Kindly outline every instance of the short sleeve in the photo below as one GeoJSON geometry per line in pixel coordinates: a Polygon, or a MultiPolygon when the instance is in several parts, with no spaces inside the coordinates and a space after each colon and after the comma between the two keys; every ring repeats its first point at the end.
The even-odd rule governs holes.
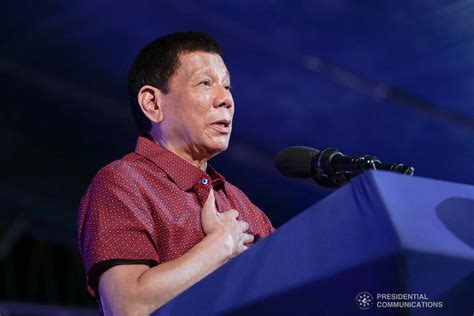
{"type": "Polygon", "coordinates": [[[255,238],[254,243],[258,242],[259,240],[268,236],[276,231],[267,215],[258,207],[254,204],[251,201],[240,189],[226,181],[226,191],[232,201],[232,206],[241,212],[243,221],[248,222],[249,226],[249,233],[253,234],[255,238]]]}
{"type": "Polygon", "coordinates": [[[249,201],[252,206],[253,212],[255,212],[257,220],[256,221],[256,225],[258,228],[258,238],[264,238],[271,234],[275,232],[276,230],[273,226],[270,220],[264,212],[254,204],[253,203],[249,201]]]}
{"type": "Polygon", "coordinates": [[[143,195],[140,191],[140,182],[133,170],[118,163],[112,163],[104,168],[95,176],[87,190],[80,204],[78,222],[78,243],[85,269],[89,292],[94,296],[98,296],[96,292],[100,275],[112,266],[119,264],[145,264],[152,266],[159,264],[160,260],[155,240],[156,233],[152,214],[143,195]]]}

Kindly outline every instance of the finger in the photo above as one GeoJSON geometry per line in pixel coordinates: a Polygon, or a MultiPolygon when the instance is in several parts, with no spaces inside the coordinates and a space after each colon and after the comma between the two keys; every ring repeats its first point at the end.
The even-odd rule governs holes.
{"type": "Polygon", "coordinates": [[[242,237],[243,244],[249,244],[253,243],[254,239],[255,239],[254,235],[250,234],[243,233],[243,239],[242,237]]]}
{"type": "Polygon", "coordinates": [[[216,223],[218,222],[219,214],[217,211],[215,204],[215,198],[212,190],[211,190],[207,199],[205,202],[201,211],[201,223],[204,234],[207,235],[216,229],[216,223]]]}
{"type": "Polygon", "coordinates": [[[241,230],[242,232],[246,232],[249,228],[249,224],[247,222],[243,221],[239,221],[239,226],[240,224],[241,230]]]}
{"type": "Polygon", "coordinates": [[[209,215],[213,213],[218,213],[216,212],[215,201],[215,197],[213,191],[214,190],[211,190],[206,201],[205,202],[201,211],[206,213],[206,215],[209,215]]]}
{"type": "Polygon", "coordinates": [[[209,193],[208,197],[204,204],[204,206],[213,206],[215,202],[215,197],[212,189],[209,193]]]}
{"type": "Polygon", "coordinates": [[[235,219],[239,217],[239,215],[240,215],[238,211],[234,209],[229,209],[231,210],[226,211],[223,213],[221,214],[227,214],[225,215],[235,219]]]}
{"type": "Polygon", "coordinates": [[[248,250],[249,247],[245,246],[246,245],[243,245],[239,246],[236,253],[232,256],[233,258],[239,255],[243,252],[247,250],[248,250]]]}

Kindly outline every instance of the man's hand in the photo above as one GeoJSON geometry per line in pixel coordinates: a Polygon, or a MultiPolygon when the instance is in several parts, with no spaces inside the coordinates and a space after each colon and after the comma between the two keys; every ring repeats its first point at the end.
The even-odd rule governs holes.
{"type": "Polygon", "coordinates": [[[101,303],[106,315],[147,315],[161,306],[197,282],[229,260],[247,249],[244,244],[253,242],[255,236],[245,233],[249,227],[248,223],[237,220],[240,212],[232,209],[222,213],[217,212],[213,191],[212,190],[201,212],[201,219],[203,230],[206,236],[188,252],[174,260],[162,263],[152,268],[145,265],[120,265],[112,267],[103,273],[99,280],[99,291],[101,303]]]}
{"type": "Polygon", "coordinates": [[[212,189],[208,198],[204,204],[201,213],[201,220],[203,231],[206,236],[213,234],[220,236],[219,240],[222,244],[227,256],[229,259],[236,256],[249,248],[245,244],[253,243],[254,236],[246,233],[249,227],[248,223],[237,220],[239,212],[233,208],[220,214],[217,210],[215,202],[214,192],[212,189]]]}

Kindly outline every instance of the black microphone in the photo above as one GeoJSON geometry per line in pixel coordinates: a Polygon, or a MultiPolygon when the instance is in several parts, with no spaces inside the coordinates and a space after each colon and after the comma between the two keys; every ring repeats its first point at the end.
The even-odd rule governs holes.
{"type": "Polygon", "coordinates": [[[346,156],[334,148],[327,148],[321,151],[309,147],[301,146],[294,146],[282,150],[276,155],[275,162],[276,168],[285,176],[297,178],[312,178],[319,184],[323,186],[334,187],[339,187],[346,183],[352,178],[358,175],[368,169],[392,171],[412,176],[415,168],[401,164],[384,164],[375,156],[368,155],[357,157],[346,156]]]}
{"type": "Polygon", "coordinates": [[[282,150],[276,155],[275,160],[275,165],[278,170],[284,175],[289,177],[298,178],[310,178],[314,176],[316,172],[313,166],[313,162],[315,158],[319,153],[319,151],[315,149],[310,147],[300,146],[293,146],[282,150]]]}

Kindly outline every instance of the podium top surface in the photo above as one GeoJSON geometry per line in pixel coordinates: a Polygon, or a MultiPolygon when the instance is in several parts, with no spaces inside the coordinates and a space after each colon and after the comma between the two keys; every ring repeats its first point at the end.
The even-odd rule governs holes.
{"type": "Polygon", "coordinates": [[[474,186],[418,177],[411,177],[385,172],[377,172],[371,171],[351,186],[355,190],[365,188],[373,191],[367,194],[373,197],[378,196],[384,205],[385,211],[392,223],[402,246],[416,250],[429,251],[438,251],[443,250],[444,253],[472,258],[474,254],[474,186]],[[439,232],[449,232],[456,238],[446,238],[445,234],[439,232]]]}

